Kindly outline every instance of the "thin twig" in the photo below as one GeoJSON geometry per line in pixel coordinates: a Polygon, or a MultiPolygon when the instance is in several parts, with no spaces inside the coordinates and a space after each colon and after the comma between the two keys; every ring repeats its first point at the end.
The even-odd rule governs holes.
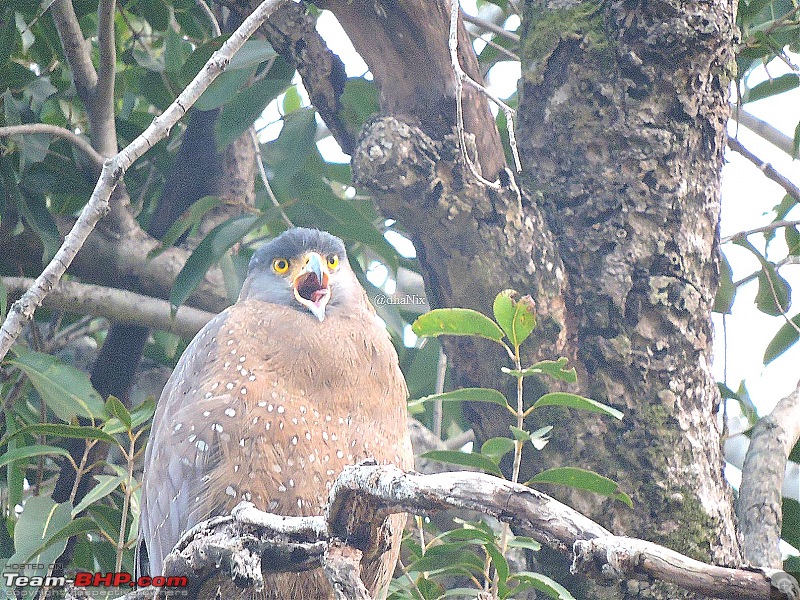
{"type": "Polygon", "coordinates": [[[740,154],[749,160],[759,168],[765,175],[765,176],[779,184],[797,203],[800,203],[800,188],[779,172],[771,164],[764,161],[742,145],[736,138],[728,138],[728,145],[732,150],[740,154]]]}
{"type": "MultiPolygon", "coordinates": [[[[438,395],[443,393],[444,389],[445,379],[447,367],[447,357],[442,348],[440,348],[437,365],[437,373],[435,391],[434,393],[438,395]]],[[[442,436],[443,402],[439,397],[435,402],[433,408],[433,432],[436,437],[441,440],[442,436]]]]}
{"type": "Polygon", "coordinates": [[[251,127],[249,130],[254,147],[256,163],[261,180],[272,203],[279,211],[282,219],[289,228],[294,227],[293,223],[285,213],[283,209],[272,190],[264,167],[259,141],[254,127],[251,127]]]}
{"type": "MultiPolygon", "coordinates": [[[[519,56],[495,42],[491,39],[483,36],[486,35],[479,32],[473,32],[467,31],[473,38],[482,40],[486,44],[494,48],[511,59],[511,60],[519,62],[521,60],[519,56]]],[[[490,68],[493,65],[489,65],[490,68]]]]}
{"type": "Polygon", "coordinates": [[[749,230],[740,232],[721,238],[721,243],[726,243],[758,233],[768,232],[783,227],[790,227],[800,225],[800,220],[777,220],[766,225],[749,230]]]}
{"type": "Polygon", "coordinates": [[[92,163],[98,170],[102,168],[104,159],[102,155],[93,148],[89,141],[71,130],[53,125],[37,123],[0,127],[0,137],[31,134],[45,134],[57,136],[67,140],[90,159],[92,163]]]}
{"type": "Polygon", "coordinates": [[[206,0],[196,0],[196,4],[206,16],[212,29],[212,34],[216,37],[221,36],[221,29],[216,17],[211,9],[205,1],[206,0]]]}
{"type": "Polygon", "coordinates": [[[462,15],[463,20],[474,25],[515,42],[520,43],[520,36],[513,32],[506,30],[501,26],[476,16],[475,16],[464,13],[462,15]]]}
{"type": "Polygon", "coordinates": [[[458,18],[460,11],[459,0],[451,0],[451,15],[448,43],[451,59],[451,64],[455,77],[456,88],[455,92],[456,96],[457,128],[459,140],[465,163],[470,171],[476,179],[486,186],[496,190],[501,189],[502,185],[501,181],[492,182],[484,178],[479,172],[468,152],[466,146],[466,135],[463,116],[463,83],[466,82],[493,102],[505,113],[509,139],[509,143],[515,163],[515,167],[518,173],[522,171],[514,130],[514,110],[480,84],[473,80],[461,67],[458,55],[458,18]]]}
{"type": "MultiPolygon", "coordinates": [[[[232,57],[278,5],[289,0],[265,0],[244,21],[219,50],[214,53],[205,66],[169,107],[160,116],[156,117],[148,128],[125,148],[106,162],[91,198],[82,211],[77,221],[53,259],[45,268],[32,287],[11,308],[7,317],[0,330],[0,360],[4,358],[10,348],[45,297],[58,282],[98,222],[109,211],[109,199],[118,182],[133,163],[159,141],[167,136],[170,129],[186,112],[224,69],[232,57]]],[[[63,2],[59,0],[53,7],[63,2]]]]}

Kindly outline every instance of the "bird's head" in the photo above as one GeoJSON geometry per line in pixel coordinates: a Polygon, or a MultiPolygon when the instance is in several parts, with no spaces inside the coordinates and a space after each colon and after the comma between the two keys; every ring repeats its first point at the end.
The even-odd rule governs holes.
{"type": "Polygon", "coordinates": [[[249,264],[247,276],[240,295],[240,300],[251,298],[309,311],[321,321],[325,318],[327,308],[343,305],[354,299],[359,285],[348,263],[345,246],[339,238],[320,230],[296,227],[286,231],[256,251],[249,264]]]}

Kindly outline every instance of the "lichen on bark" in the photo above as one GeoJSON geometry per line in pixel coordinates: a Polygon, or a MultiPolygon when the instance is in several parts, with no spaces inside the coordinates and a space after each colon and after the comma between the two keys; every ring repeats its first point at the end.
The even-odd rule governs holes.
{"type": "MultiPolygon", "coordinates": [[[[710,371],[711,339],[710,312],[717,285],[719,194],[734,23],[733,3],[581,3],[527,1],[522,39],[523,72],[519,128],[525,172],[524,185],[541,193],[543,211],[553,232],[570,284],[567,301],[586,393],[627,413],[621,425],[593,419],[566,419],[553,444],[557,453],[543,453],[544,465],[579,463],[621,481],[641,508],[634,513],[575,495],[569,500],[614,530],[659,542],[701,559],[734,563],[738,558],[730,491],[724,480],[716,411],[720,400],[710,371]]],[[[659,597],[654,587],[646,593],[659,597]]]]}

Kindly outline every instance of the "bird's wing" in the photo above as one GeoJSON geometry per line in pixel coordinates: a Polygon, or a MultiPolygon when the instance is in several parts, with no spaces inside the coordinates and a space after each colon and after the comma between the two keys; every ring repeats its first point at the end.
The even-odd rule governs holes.
{"type": "Polygon", "coordinates": [[[205,476],[218,459],[219,451],[209,420],[203,419],[204,405],[210,407],[225,400],[226,390],[210,390],[206,384],[208,371],[213,368],[215,354],[212,350],[217,334],[228,318],[227,310],[216,317],[195,337],[177,364],[161,395],[158,405],[145,455],[140,524],[140,540],[144,540],[147,546],[151,576],[162,574],[163,560],[186,529],[208,517],[209,510],[202,501],[204,497],[205,476]]]}

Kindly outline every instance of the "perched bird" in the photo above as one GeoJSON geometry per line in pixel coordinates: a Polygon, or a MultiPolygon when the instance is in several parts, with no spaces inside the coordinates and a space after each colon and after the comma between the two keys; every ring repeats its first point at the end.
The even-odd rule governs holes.
{"type": "MultiPolygon", "coordinates": [[[[151,575],[162,575],[164,559],[184,531],[211,516],[227,513],[240,502],[248,499],[262,510],[283,515],[302,516],[323,514],[330,486],[344,466],[369,458],[405,469],[413,469],[413,456],[407,431],[406,386],[390,339],[349,264],[343,242],[328,233],[311,229],[293,227],[255,252],[238,301],[208,323],[187,347],[163,391],[157,407],[146,452],[142,488],[140,537],[146,545],[151,575]]],[[[320,568],[309,572],[266,575],[263,599],[332,598],[332,591],[320,568]]],[[[373,595],[388,583],[396,563],[405,515],[387,519],[391,543],[384,555],[361,561],[362,579],[373,595]]]]}

